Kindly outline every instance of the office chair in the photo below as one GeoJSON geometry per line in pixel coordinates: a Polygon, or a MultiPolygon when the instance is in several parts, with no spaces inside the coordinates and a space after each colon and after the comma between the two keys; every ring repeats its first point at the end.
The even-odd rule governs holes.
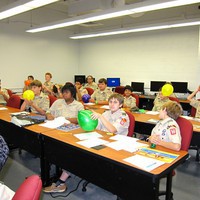
{"type": "MultiPolygon", "coordinates": [[[[189,149],[196,150],[197,151],[196,154],[196,159],[195,159],[198,163],[200,159],[200,157],[199,159],[200,155],[200,147],[196,146],[190,146],[189,149]]],[[[191,117],[195,117],[196,113],[196,107],[195,109],[192,105],[190,113],[191,117]]],[[[197,100],[200,101],[200,99],[197,100]]]]}
{"type": "Polygon", "coordinates": [[[39,200],[42,188],[42,183],[41,178],[37,175],[33,175],[24,180],[24,181],[20,186],[15,193],[15,194],[12,199],[13,200],[39,200]]]}
{"type": "MultiPolygon", "coordinates": [[[[133,137],[135,125],[135,118],[130,112],[126,111],[127,116],[128,115],[130,122],[128,129],[128,133],[127,136],[132,137],[133,137]]],[[[82,191],[85,192],[86,190],[86,188],[89,183],[90,182],[86,180],[86,182],[85,180],[82,187],[82,191]]]]}
{"type": "Polygon", "coordinates": [[[168,98],[172,101],[175,101],[180,104],[179,99],[175,97],[170,97],[168,98]]]}
{"type": "Polygon", "coordinates": [[[139,109],[139,96],[136,94],[133,93],[130,95],[136,99],[136,105],[139,109]]]}
{"type": "Polygon", "coordinates": [[[135,125],[135,116],[134,118],[133,114],[129,113],[131,112],[126,111],[127,116],[128,115],[130,122],[128,130],[128,132],[127,136],[132,137],[133,137],[135,125]]]}
{"type": "Polygon", "coordinates": [[[190,113],[191,117],[195,117],[196,113],[196,107],[195,109],[192,105],[190,113]]]}
{"type": "Polygon", "coordinates": [[[50,105],[48,106],[52,107],[50,106],[58,99],[56,97],[52,95],[48,95],[50,101],[50,105]]]}
{"type": "Polygon", "coordinates": [[[6,89],[9,95],[9,97],[11,97],[13,93],[12,90],[8,89],[6,89]]]}
{"type": "MultiPolygon", "coordinates": [[[[181,144],[181,150],[188,151],[192,137],[193,132],[193,128],[192,123],[188,120],[184,118],[180,117],[176,120],[176,121],[179,126],[182,139],[181,144]]],[[[159,193],[159,197],[160,196],[166,195],[166,191],[160,191],[159,193]]],[[[173,194],[171,191],[171,200],[173,200],[173,194]]],[[[172,176],[174,176],[175,175],[175,171],[173,171],[172,176]]],[[[166,183],[166,187],[168,184],[169,183],[166,183]]]]}
{"type": "Polygon", "coordinates": [[[94,91],[92,88],[87,87],[85,88],[90,96],[91,95],[95,92],[94,91]]]}
{"type": "Polygon", "coordinates": [[[115,92],[123,95],[124,93],[124,88],[126,87],[122,86],[118,86],[115,88],[115,92]]]}
{"type": "Polygon", "coordinates": [[[11,95],[7,102],[7,106],[15,108],[18,108],[19,109],[21,105],[21,98],[17,95],[13,94],[12,97],[11,95]]]}

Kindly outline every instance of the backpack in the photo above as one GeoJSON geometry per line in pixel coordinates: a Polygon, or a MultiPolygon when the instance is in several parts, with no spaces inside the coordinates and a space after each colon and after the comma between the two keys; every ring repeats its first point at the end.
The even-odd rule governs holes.
{"type": "Polygon", "coordinates": [[[9,151],[9,149],[3,137],[0,135],[0,170],[1,170],[5,163],[8,157],[9,151]]]}

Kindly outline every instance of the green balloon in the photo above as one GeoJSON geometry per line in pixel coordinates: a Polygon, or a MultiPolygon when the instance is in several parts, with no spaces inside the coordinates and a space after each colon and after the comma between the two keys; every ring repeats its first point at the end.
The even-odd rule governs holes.
{"type": "Polygon", "coordinates": [[[98,124],[98,120],[97,119],[95,120],[91,119],[91,117],[92,111],[88,110],[82,110],[78,112],[78,122],[81,128],[86,131],[91,131],[95,130],[98,124]]]}

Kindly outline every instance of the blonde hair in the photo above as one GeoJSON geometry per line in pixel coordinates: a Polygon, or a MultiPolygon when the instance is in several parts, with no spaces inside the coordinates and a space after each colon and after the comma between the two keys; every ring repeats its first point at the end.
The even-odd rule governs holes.
{"type": "Polygon", "coordinates": [[[115,93],[113,94],[108,98],[108,102],[112,99],[117,99],[121,105],[122,104],[124,103],[124,98],[121,94],[115,93]]]}
{"type": "Polygon", "coordinates": [[[175,120],[182,114],[183,110],[180,104],[174,101],[170,101],[166,103],[162,106],[162,109],[166,109],[167,115],[175,120]]]}
{"type": "Polygon", "coordinates": [[[42,87],[42,85],[41,81],[37,80],[34,80],[34,81],[30,83],[31,88],[33,86],[42,87]]]}

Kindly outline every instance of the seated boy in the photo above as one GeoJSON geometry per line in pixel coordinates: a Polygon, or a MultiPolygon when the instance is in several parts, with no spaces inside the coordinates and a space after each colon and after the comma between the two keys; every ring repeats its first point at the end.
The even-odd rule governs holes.
{"type": "Polygon", "coordinates": [[[75,100],[76,93],[76,89],[73,85],[69,84],[65,84],[62,88],[61,90],[63,98],[64,99],[59,99],[54,102],[50,108],[46,113],[47,118],[48,120],[52,120],[57,117],[62,116],[64,117],[72,123],[77,123],[77,119],[78,111],[83,110],[84,110],[83,104],[75,100]]]}
{"type": "Polygon", "coordinates": [[[52,80],[51,82],[52,76],[52,74],[48,72],[45,74],[45,81],[42,87],[43,87],[43,92],[48,95],[51,94],[52,94],[53,84],[52,80]]]}
{"type": "Polygon", "coordinates": [[[152,110],[155,111],[160,111],[161,110],[163,105],[168,102],[171,101],[168,96],[163,96],[162,91],[160,90],[156,97],[154,101],[154,106],[152,110]]]}
{"type": "MultiPolygon", "coordinates": [[[[55,101],[47,112],[46,115],[49,120],[53,119],[56,117],[62,116],[64,117],[72,123],[77,123],[77,119],[78,111],[83,110],[85,110],[84,109],[83,105],[79,102],[75,100],[76,92],[76,88],[71,84],[66,84],[62,87],[61,92],[62,90],[63,99],[59,99],[55,101]]],[[[64,192],[67,188],[65,182],[69,176],[69,175],[64,169],[59,179],[56,183],[52,183],[52,185],[47,187],[45,187],[43,191],[47,193],[62,192],[64,192]]]]}
{"type": "Polygon", "coordinates": [[[75,84],[76,90],[76,99],[77,101],[81,101],[82,100],[82,96],[85,94],[88,94],[88,92],[83,86],[83,81],[81,79],[77,79],[79,80],[76,80],[75,84]]]}
{"type": "Polygon", "coordinates": [[[112,93],[112,90],[111,92],[110,88],[107,87],[107,80],[103,78],[99,79],[98,89],[94,91],[94,92],[91,96],[90,102],[94,102],[93,103],[95,102],[97,104],[108,104],[108,99],[112,93]]]}
{"type": "Polygon", "coordinates": [[[182,110],[181,105],[174,101],[170,101],[170,102],[165,103],[160,111],[160,112],[159,116],[160,120],[157,124],[153,129],[150,137],[149,138],[150,143],[157,144],[155,145],[160,145],[167,148],[177,151],[179,151],[181,147],[181,138],[180,129],[178,125],[175,120],[182,114],[182,110]]]}
{"type": "Polygon", "coordinates": [[[105,131],[123,135],[127,135],[128,133],[129,122],[129,118],[125,111],[124,111],[121,109],[123,105],[124,97],[120,94],[115,93],[110,96],[108,100],[110,110],[107,111],[102,114],[97,113],[93,111],[93,113],[91,117],[93,119],[98,119],[98,124],[97,129],[105,131]]]}
{"type": "Polygon", "coordinates": [[[194,96],[200,91],[200,85],[194,92],[187,97],[187,98],[190,102],[190,105],[194,107],[195,109],[196,107],[196,112],[195,116],[196,118],[200,118],[200,101],[199,101],[195,99],[194,100],[194,96]]]}
{"type": "Polygon", "coordinates": [[[29,100],[25,99],[20,109],[22,111],[31,109],[29,110],[34,113],[38,113],[42,115],[45,115],[47,110],[49,109],[49,103],[50,105],[49,97],[42,92],[42,83],[38,80],[34,80],[30,85],[31,89],[34,93],[35,96],[33,100],[29,100]]]}
{"type": "Polygon", "coordinates": [[[131,96],[133,89],[131,86],[127,85],[126,85],[124,89],[124,103],[123,107],[127,107],[131,108],[136,107],[136,100],[135,98],[131,96]]]}
{"type": "Polygon", "coordinates": [[[0,87],[0,104],[2,105],[6,105],[9,98],[9,93],[8,95],[7,89],[3,88],[0,87]]]}
{"type": "Polygon", "coordinates": [[[87,87],[91,88],[95,91],[98,87],[98,86],[94,81],[94,79],[92,75],[88,75],[86,79],[87,83],[85,84],[84,88],[88,88],[87,87]]]}
{"type": "Polygon", "coordinates": [[[30,83],[33,82],[34,78],[32,75],[29,75],[27,79],[27,80],[24,81],[24,85],[25,83],[23,90],[23,92],[27,90],[28,90],[32,89],[30,87],[30,83]]]}

